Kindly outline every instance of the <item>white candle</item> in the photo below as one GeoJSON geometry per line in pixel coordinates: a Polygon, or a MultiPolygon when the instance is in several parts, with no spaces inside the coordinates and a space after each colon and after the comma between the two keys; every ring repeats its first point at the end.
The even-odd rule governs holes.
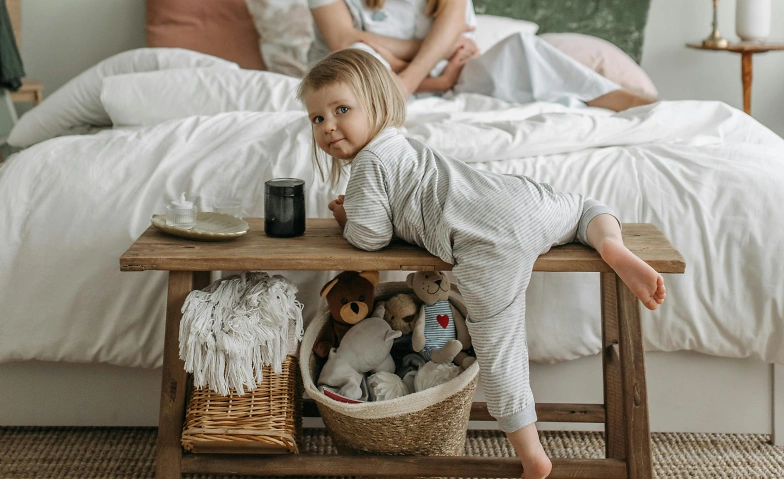
{"type": "Polygon", "coordinates": [[[762,42],[770,35],[771,23],[771,0],[736,0],[736,34],[744,41],[753,41],[762,42]]]}

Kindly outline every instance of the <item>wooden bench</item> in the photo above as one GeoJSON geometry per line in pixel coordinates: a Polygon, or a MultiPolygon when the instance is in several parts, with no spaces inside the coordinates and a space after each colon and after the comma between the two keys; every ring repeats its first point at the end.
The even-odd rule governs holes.
{"type": "MultiPolygon", "coordinates": [[[[185,454],[180,443],[186,405],[187,375],[178,354],[178,334],[184,300],[193,289],[207,287],[212,270],[450,270],[451,266],[417,247],[397,240],[380,252],[365,252],[348,245],[333,219],[309,219],[305,236],[278,240],[263,234],[263,219],[249,217],[250,233],[233,241],[216,243],[189,241],[165,235],[151,227],[120,258],[121,271],[169,270],[163,370],[155,475],[159,479],[180,478],[183,473],[283,476],[289,475],[370,476],[389,475],[392,470],[395,476],[520,477],[522,469],[518,458],[474,457],[295,455],[247,455],[185,454]]],[[[552,478],[620,478],[649,479],[653,477],[647,396],[639,301],[594,250],[578,244],[570,244],[555,248],[538,258],[533,270],[553,272],[595,272],[601,274],[604,404],[536,404],[539,420],[545,422],[588,422],[605,424],[606,459],[553,459],[552,478]]],[[[661,273],[683,273],[686,267],[683,258],[655,226],[648,224],[623,224],[624,243],[637,255],[661,273]]],[[[483,403],[473,403],[471,420],[493,420],[483,403]]],[[[304,416],[317,416],[318,412],[311,402],[305,402],[304,416]]]]}

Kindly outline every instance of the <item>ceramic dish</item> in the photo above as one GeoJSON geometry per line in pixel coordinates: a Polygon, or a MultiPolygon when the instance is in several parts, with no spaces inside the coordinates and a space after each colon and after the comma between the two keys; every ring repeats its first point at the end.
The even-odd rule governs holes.
{"type": "Polygon", "coordinates": [[[166,221],[166,215],[162,214],[153,215],[151,221],[152,225],[163,232],[180,237],[191,239],[207,241],[219,241],[232,239],[246,234],[249,229],[248,223],[241,219],[227,214],[208,212],[199,212],[197,216],[195,224],[191,229],[185,229],[168,225],[166,221]]]}

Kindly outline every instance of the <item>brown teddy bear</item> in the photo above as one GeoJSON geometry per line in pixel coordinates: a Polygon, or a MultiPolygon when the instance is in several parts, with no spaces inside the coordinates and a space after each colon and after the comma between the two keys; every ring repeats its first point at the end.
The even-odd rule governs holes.
{"type": "Polygon", "coordinates": [[[326,299],[331,315],[320,331],[314,343],[313,352],[321,358],[326,358],[332,348],[336,348],[347,331],[354,325],[367,317],[370,312],[374,302],[375,288],[379,281],[379,271],[345,271],[340,273],[323,287],[320,295],[326,299]]]}
{"type": "Polygon", "coordinates": [[[475,361],[474,357],[468,355],[465,351],[471,347],[471,341],[464,315],[460,311],[450,299],[451,284],[447,276],[437,271],[419,271],[408,275],[406,282],[418,298],[423,302],[413,326],[412,347],[426,359],[438,363],[453,363],[465,369],[475,361]]]}
{"type": "Polygon", "coordinates": [[[391,326],[393,330],[400,331],[405,335],[411,333],[412,329],[412,323],[416,318],[422,303],[413,293],[400,293],[391,297],[385,301],[379,301],[376,306],[383,305],[385,308],[384,320],[391,326]]]}

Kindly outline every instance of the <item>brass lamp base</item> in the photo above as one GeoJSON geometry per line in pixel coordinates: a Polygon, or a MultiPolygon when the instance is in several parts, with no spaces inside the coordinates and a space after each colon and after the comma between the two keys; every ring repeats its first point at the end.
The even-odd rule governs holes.
{"type": "Polygon", "coordinates": [[[703,40],[702,44],[704,47],[715,48],[727,48],[729,45],[729,41],[721,36],[718,30],[714,30],[711,35],[707,38],[703,40]]]}

